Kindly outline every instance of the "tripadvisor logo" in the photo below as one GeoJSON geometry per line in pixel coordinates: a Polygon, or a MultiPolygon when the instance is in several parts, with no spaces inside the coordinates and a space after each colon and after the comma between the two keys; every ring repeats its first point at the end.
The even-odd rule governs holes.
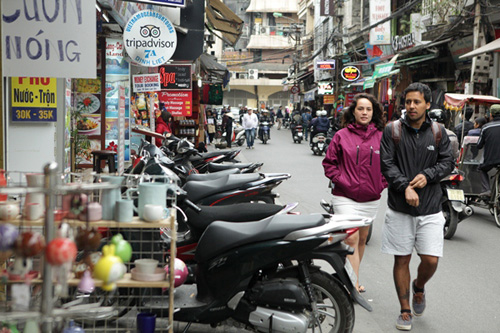
{"type": "Polygon", "coordinates": [[[176,48],[177,38],[176,32],[172,23],[163,14],[150,10],[145,10],[135,14],[128,22],[123,35],[125,48],[131,59],[140,65],[149,67],[158,66],[164,63],[170,59],[174,53],[176,48]]]}

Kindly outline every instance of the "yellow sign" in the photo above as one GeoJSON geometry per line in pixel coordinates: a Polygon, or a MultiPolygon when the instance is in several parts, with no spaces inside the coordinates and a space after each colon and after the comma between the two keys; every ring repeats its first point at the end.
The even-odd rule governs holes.
{"type": "Polygon", "coordinates": [[[57,121],[57,79],[44,77],[13,77],[11,81],[12,93],[11,102],[12,100],[12,121],[57,121]]]}

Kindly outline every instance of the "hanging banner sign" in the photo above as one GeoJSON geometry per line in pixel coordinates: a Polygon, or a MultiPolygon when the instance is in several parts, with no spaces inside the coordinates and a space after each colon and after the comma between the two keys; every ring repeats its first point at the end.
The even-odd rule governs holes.
{"type": "Polygon", "coordinates": [[[155,74],[133,75],[133,92],[152,92],[161,90],[160,79],[160,74],[155,74]]]}
{"type": "Polygon", "coordinates": [[[57,121],[57,81],[55,78],[41,77],[13,77],[11,80],[12,94],[11,98],[12,102],[12,121],[33,122],[53,122],[57,121]]]}
{"type": "Polygon", "coordinates": [[[192,90],[191,65],[164,65],[166,66],[161,66],[159,70],[160,78],[161,89],[172,90],[192,90]]]}
{"type": "Polygon", "coordinates": [[[335,96],[333,95],[326,95],[324,96],[323,97],[323,104],[328,105],[326,104],[330,105],[335,103],[335,96]]]}
{"type": "Polygon", "coordinates": [[[154,5],[166,6],[181,7],[185,7],[186,5],[186,0],[128,0],[132,2],[151,4],[154,5]]]}
{"type": "Polygon", "coordinates": [[[319,70],[334,70],[335,68],[335,60],[327,60],[323,61],[317,61],[316,64],[316,69],[319,70]]]}
{"type": "Polygon", "coordinates": [[[173,90],[166,91],[164,90],[159,93],[159,101],[164,103],[165,108],[174,116],[184,116],[188,117],[192,115],[192,91],[171,91],[173,90]]]}
{"type": "Polygon", "coordinates": [[[96,78],[96,16],[95,1],[69,0],[64,1],[56,0],[34,1],[1,1],[2,9],[2,25],[1,29],[2,37],[2,60],[3,76],[49,77],[68,78],[96,78]]]}
{"type": "Polygon", "coordinates": [[[359,69],[357,67],[353,66],[347,66],[342,69],[341,74],[342,78],[347,81],[352,82],[356,81],[361,78],[361,73],[359,69]]]}
{"type": "Polygon", "coordinates": [[[320,0],[320,16],[334,16],[335,14],[335,10],[334,12],[335,7],[334,4],[334,0],[320,0]]]}
{"type": "Polygon", "coordinates": [[[162,65],[172,57],[177,47],[177,35],[174,26],[166,16],[158,12],[150,10],[144,10],[134,14],[126,24],[123,34],[123,38],[126,51],[133,61],[142,66],[149,67],[154,67],[162,65]]]}
{"type": "Polygon", "coordinates": [[[333,94],[333,84],[330,82],[318,82],[318,94],[321,95],[333,94]]]}
{"type": "MultiPolygon", "coordinates": [[[[380,21],[390,16],[391,12],[391,0],[372,0],[369,2],[370,10],[370,14],[369,19],[370,26],[375,24],[380,21]]],[[[391,44],[391,33],[390,20],[380,24],[370,30],[369,43],[372,45],[391,44]]]]}

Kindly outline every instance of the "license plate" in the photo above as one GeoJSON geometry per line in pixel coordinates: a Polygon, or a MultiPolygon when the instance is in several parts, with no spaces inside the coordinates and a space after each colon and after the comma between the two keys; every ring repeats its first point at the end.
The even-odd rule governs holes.
{"type": "Polygon", "coordinates": [[[345,264],[344,266],[353,285],[354,286],[356,285],[357,277],[351,265],[349,260],[346,259],[345,264]]]}
{"type": "Polygon", "coordinates": [[[447,191],[448,199],[452,201],[459,201],[464,202],[465,200],[464,194],[463,190],[459,189],[447,189],[447,191]]]}

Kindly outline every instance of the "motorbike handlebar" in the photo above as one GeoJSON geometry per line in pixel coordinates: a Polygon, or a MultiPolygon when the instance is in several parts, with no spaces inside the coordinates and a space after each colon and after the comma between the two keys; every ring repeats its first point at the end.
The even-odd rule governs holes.
{"type": "Polygon", "coordinates": [[[200,207],[199,207],[191,201],[190,200],[186,198],[185,200],[184,198],[184,203],[189,207],[193,209],[196,213],[200,213],[202,211],[200,207]]]}

